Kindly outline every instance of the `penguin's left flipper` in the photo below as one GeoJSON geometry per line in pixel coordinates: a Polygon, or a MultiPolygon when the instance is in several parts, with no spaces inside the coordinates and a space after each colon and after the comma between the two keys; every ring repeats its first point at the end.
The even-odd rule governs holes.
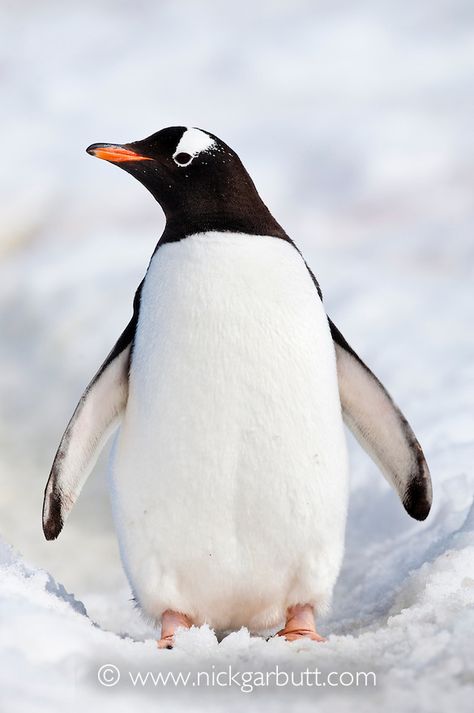
{"type": "Polygon", "coordinates": [[[336,326],[328,319],[335,347],[339,390],[344,421],[362,446],[381,470],[389,482],[397,492],[408,514],[418,520],[425,520],[430,510],[432,499],[432,488],[430,474],[422,449],[409,424],[382,384],[352,349],[336,326]]]}
{"type": "Polygon", "coordinates": [[[45,490],[43,506],[43,531],[47,540],[56,539],[60,533],[66,519],[95,464],[102,449],[109,437],[118,425],[127,402],[131,344],[136,330],[141,284],[135,296],[133,317],[102,365],[82,395],[63,436],[56,454],[45,490]]]}

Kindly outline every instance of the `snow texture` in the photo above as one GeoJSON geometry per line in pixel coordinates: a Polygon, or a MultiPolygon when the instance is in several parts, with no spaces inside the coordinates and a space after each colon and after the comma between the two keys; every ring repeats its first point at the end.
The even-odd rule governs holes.
{"type": "Polygon", "coordinates": [[[16,550],[2,546],[0,588],[1,712],[57,711],[202,710],[394,711],[471,711],[474,692],[472,649],[474,626],[474,471],[473,209],[474,149],[472,98],[474,12],[470,0],[424,0],[414,3],[293,0],[261,3],[84,1],[71,3],[2,0],[0,58],[3,91],[0,229],[0,455],[2,535],[16,550]],[[298,244],[321,283],[329,315],[398,401],[424,448],[434,481],[434,509],[425,523],[411,521],[375,466],[350,440],[352,486],[345,559],[331,614],[319,623],[327,644],[295,643],[251,637],[242,629],[219,642],[207,627],[181,633],[174,651],[157,651],[154,631],[135,611],[120,565],[105,484],[105,454],[90,478],[58,542],[45,543],[41,531],[42,492],[59,439],[81,393],[130,317],[132,297],[164,223],[161,212],[141,186],[108,164],[92,160],[83,150],[93,141],[136,141],[167,125],[199,126],[217,135],[237,150],[273,213],[298,244]],[[236,670],[292,670],[377,671],[376,689],[271,687],[245,693],[235,688],[132,687],[125,672],[224,669],[230,662],[236,670]],[[96,670],[108,662],[120,667],[122,678],[117,687],[100,687],[96,670]]]}

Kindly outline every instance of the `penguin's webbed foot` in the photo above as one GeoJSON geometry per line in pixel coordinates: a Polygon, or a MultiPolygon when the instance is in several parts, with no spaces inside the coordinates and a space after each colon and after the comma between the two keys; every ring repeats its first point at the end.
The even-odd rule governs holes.
{"type": "Polygon", "coordinates": [[[161,638],[156,642],[159,649],[172,649],[174,644],[174,637],[177,629],[181,627],[186,628],[190,628],[192,623],[189,617],[182,613],[170,610],[166,610],[162,615],[161,626],[161,638]]]}
{"type": "Polygon", "coordinates": [[[277,632],[276,636],[282,636],[288,641],[294,641],[299,639],[306,638],[318,642],[324,642],[327,640],[316,632],[314,617],[314,608],[310,605],[296,605],[288,608],[285,627],[277,632]]]}

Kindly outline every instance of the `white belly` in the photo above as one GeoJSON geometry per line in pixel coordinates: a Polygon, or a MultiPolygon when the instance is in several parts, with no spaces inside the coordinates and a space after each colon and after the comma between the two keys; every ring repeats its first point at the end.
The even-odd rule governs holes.
{"type": "Polygon", "coordinates": [[[157,620],[167,608],[183,611],[197,623],[207,622],[220,630],[246,625],[253,630],[278,624],[289,604],[313,603],[320,612],[328,605],[342,557],[347,494],[346,448],[341,417],[334,351],[324,310],[300,254],[284,240],[268,237],[212,233],[161,246],[152,260],[143,289],[139,319],[133,352],[127,408],[116,445],[112,474],[113,507],[125,568],[135,595],[144,612],[157,620]]]}

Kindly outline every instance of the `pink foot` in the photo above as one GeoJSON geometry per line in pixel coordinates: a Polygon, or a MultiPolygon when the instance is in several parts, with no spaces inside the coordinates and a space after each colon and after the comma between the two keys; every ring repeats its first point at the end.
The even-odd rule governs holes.
{"type": "Polygon", "coordinates": [[[308,605],[296,605],[288,609],[286,621],[284,629],[278,631],[276,635],[284,637],[288,641],[294,641],[298,639],[305,638],[319,642],[324,642],[327,640],[318,634],[315,627],[314,614],[313,606],[308,605]]]}
{"type": "Polygon", "coordinates": [[[156,642],[159,649],[173,649],[174,637],[176,631],[179,627],[190,628],[192,624],[191,620],[184,614],[170,610],[166,610],[162,615],[161,628],[161,638],[156,642]]]}

